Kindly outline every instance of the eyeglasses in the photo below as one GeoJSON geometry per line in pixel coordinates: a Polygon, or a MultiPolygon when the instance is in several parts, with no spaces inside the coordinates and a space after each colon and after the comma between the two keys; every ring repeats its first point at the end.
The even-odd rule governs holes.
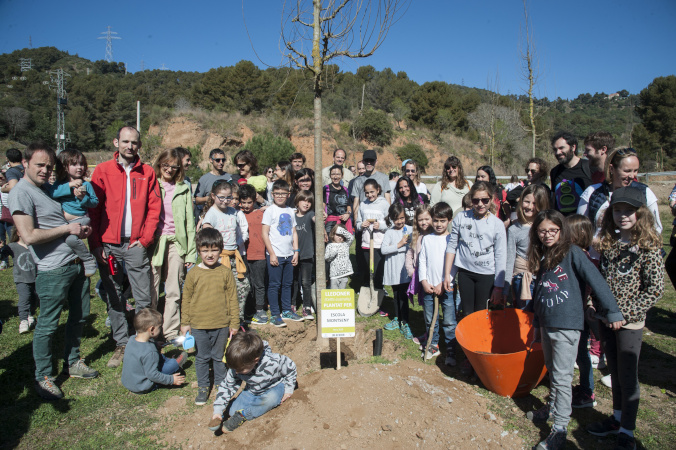
{"type": "Polygon", "coordinates": [[[484,204],[482,205],[488,205],[491,200],[490,198],[472,198],[472,204],[475,205],[479,205],[480,202],[484,204]]]}
{"type": "Polygon", "coordinates": [[[212,158],[212,161],[219,163],[224,162],[225,160],[225,158],[212,158]]]}
{"type": "Polygon", "coordinates": [[[241,169],[248,165],[249,164],[244,163],[242,164],[236,164],[237,167],[241,169]]]}
{"type": "Polygon", "coordinates": [[[221,202],[231,201],[234,198],[231,196],[216,196],[217,199],[221,202]]]}
{"type": "Polygon", "coordinates": [[[167,164],[165,163],[166,164],[162,164],[162,168],[167,169],[176,170],[180,169],[180,166],[176,166],[167,164]]]}
{"type": "Polygon", "coordinates": [[[552,237],[556,236],[557,234],[560,230],[559,228],[554,228],[556,229],[541,230],[537,230],[538,235],[541,237],[547,236],[552,237]]]}
{"type": "Polygon", "coordinates": [[[524,171],[528,174],[529,173],[536,173],[539,171],[535,169],[530,169],[528,168],[524,171]]]}
{"type": "Polygon", "coordinates": [[[289,195],[289,193],[287,192],[273,192],[273,196],[276,197],[285,197],[289,195]]]}

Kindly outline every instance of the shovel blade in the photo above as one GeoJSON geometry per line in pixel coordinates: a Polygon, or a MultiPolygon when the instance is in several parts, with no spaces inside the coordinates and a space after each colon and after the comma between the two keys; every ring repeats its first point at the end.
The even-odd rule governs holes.
{"type": "Polygon", "coordinates": [[[364,317],[368,317],[376,314],[379,310],[386,292],[383,290],[372,290],[368,287],[362,287],[360,290],[357,302],[357,310],[360,315],[364,317]]]}

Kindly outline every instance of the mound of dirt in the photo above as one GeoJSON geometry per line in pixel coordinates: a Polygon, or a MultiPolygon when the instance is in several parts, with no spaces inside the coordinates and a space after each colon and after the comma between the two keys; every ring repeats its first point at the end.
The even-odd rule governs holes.
{"type": "MultiPolygon", "coordinates": [[[[298,388],[287,402],[259,418],[244,424],[234,432],[217,436],[207,426],[213,411],[210,406],[216,393],[211,392],[210,403],[190,416],[183,413],[182,421],[174,421],[170,431],[160,438],[166,446],[198,449],[214,446],[272,448],[408,448],[425,446],[436,448],[518,448],[524,446],[518,435],[502,430],[502,421],[487,410],[488,401],[467,384],[443,375],[436,366],[413,360],[396,361],[401,350],[393,342],[384,341],[382,357],[396,362],[387,365],[364,363],[372,354],[375,330],[366,330],[360,323],[355,338],[342,340],[341,347],[345,368],[335,371],[335,340],[331,340],[331,353],[319,353],[315,339],[316,333],[314,324],[290,323],[284,330],[265,326],[260,332],[274,351],[289,355],[298,365],[298,388]]],[[[156,413],[163,417],[176,417],[193,397],[191,392],[183,397],[172,397],[156,413]]]]}

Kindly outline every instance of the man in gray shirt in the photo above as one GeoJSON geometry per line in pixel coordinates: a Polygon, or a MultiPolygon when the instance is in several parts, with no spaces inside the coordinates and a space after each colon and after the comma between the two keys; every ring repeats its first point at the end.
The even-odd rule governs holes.
{"type": "Polygon", "coordinates": [[[32,143],[25,149],[23,164],[25,168],[25,175],[12,189],[9,196],[9,204],[16,227],[23,239],[29,246],[37,267],[36,290],[40,300],[40,314],[33,338],[33,355],[36,367],[37,393],[46,400],[63,399],[63,393],[52,378],[52,340],[58,326],[60,314],[67,299],[69,313],[65,334],[65,363],[69,377],[90,378],[98,377],[98,372],[88,367],[80,357],[80,342],[83,326],[90,312],[90,279],[85,277],[82,263],[65,241],[65,237],[72,234],[84,240],[91,231],[88,225],[67,222],[60,204],[48,196],[41,188],[48,181],[57,157],[53,149],[43,143],[32,143]]]}
{"type": "Polygon", "coordinates": [[[203,175],[199,180],[194,193],[195,199],[195,203],[197,206],[197,214],[194,216],[197,221],[210,194],[213,184],[218,180],[232,181],[231,175],[224,171],[225,159],[225,154],[222,149],[217,148],[212,150],[211,151],[209,157],[212,167],[211,171],[203,175]]]}

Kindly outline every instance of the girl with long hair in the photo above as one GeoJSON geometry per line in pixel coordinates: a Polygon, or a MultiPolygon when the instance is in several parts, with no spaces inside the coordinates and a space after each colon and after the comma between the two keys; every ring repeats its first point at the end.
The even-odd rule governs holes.
{"type": "Polygon", "coordinates": [[[412,179],[406,176],[403,176],[398,179],[395,186],[398,202],[403,206],[407,216],[407,220],[406,221],[408,225],[412,225],[417,207],[423,204],[423,198],[419,195],[412,179]]]}
{"type": "Polygon", "coordinates": [[[622,315],[608,286],[582,249],[571,243],[569,228],[565,226],[563,214],[555,210],[545,210],[538,213],[531,228],[528,255],[529,270],[536,275],[537,282],[534,291],[534,340],[541,340],[546,366],[550,374],[550,395],[548,404],[538,410],[527,412],[527,418],[537,423],[544,423],[552,416],[554,424],[548,437],[539,444],[537,448],[552,449],[565,449],[568,424],[570,420],[572,396],[572,383],[581,330],[584,326],[585,287],[590,285],[600,303],[603,320],[614,329],[619,329],[622,323],[622,315]]]}
{"type": "Polygon", "coordinates": [[[463,167],[461,161],[455,156],[451,156],[445,161],[441,181],[436,184],[432,190],[431,195],[430,206],[440,202],[444,202],[451,206],[455,217],[462,209],[462,198],[468,193],[472,183],[465,178],[463,167]]]}

